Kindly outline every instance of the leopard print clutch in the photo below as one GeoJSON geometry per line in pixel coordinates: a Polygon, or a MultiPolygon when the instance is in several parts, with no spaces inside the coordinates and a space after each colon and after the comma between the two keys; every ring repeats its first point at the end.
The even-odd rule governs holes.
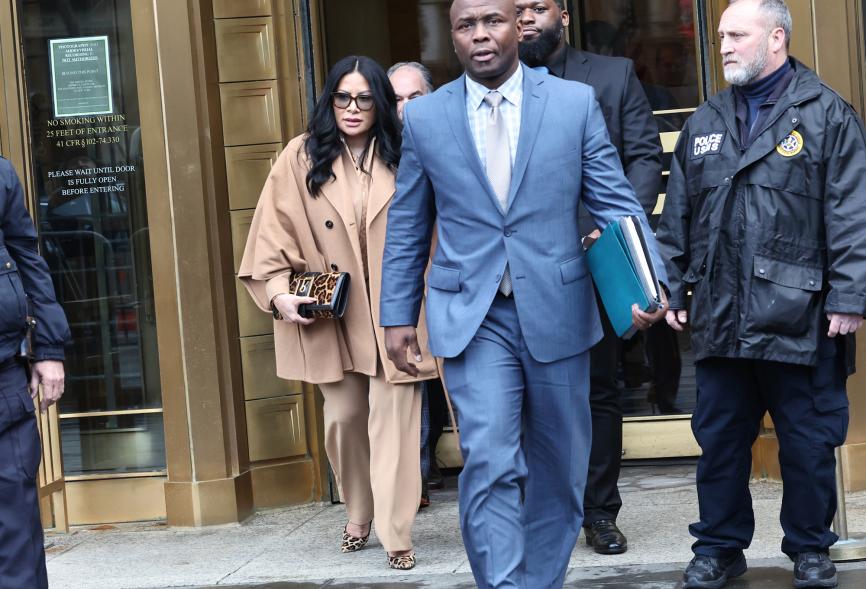
{"type": "Polygon", "coordinates": [[[317,303],[300,305],[297,313],[306,318],[329,319],[341,318],[345,312],[347,306],[349,294],[350,275],[346,272],[307,272],[293,275],[290,283],[289,294],[317,299],[317,303]]]}

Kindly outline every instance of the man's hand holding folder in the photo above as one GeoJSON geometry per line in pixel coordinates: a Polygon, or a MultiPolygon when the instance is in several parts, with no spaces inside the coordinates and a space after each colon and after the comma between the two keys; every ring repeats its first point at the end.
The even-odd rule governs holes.
{"type": "Polygon", "coordinates": [[[646,330],[666,316],[667,308],[667,299],[663,288],[660,291],[660,302],[656,311],[652,313],[648,313],[641,310],[637,304],[632,305],[632,316],[633,324],[641,331],[646,330]]]}
{"type": "Polygon", "coordinates": [[[667,308],[666,294],[658,281],[639,221],[632,217],[624,217],[608,226],[603,233],[596,231],[584,238],[583,242],[586,249],[589,267],[598,291],[615,331],[620,337],[629,338],[638,330],[645,330],[666,316],[667,308]]]}

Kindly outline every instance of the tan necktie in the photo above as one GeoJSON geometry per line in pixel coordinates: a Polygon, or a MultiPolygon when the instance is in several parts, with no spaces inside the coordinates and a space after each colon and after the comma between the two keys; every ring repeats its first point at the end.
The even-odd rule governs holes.
{"type": "MultiPolygon", "coordinates": [[[[491,91],[484,97],[484,101],[490,106],[490,115],[487,122],[486,145],[486,169],[488,177],[496,195],[503,215],[507,212],[512,170],[508,131],[502,117],[500,107],[503,97],[498,91],[491,91]]],[[[509,269],[507,264],[499,287],[500,292],[508,297],[512,291],[512,283],[509,269]]]]}

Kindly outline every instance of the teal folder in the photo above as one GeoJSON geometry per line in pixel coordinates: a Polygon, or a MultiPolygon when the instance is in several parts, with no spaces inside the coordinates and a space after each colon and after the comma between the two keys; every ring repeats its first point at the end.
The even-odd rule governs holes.
{"type": "Polygon", "coordinates": [[[630,338],[637,330],[632,321],[632,305],[637,304],[643,310],[651,313],[656,311],[660,304],[660,288],[639,220],[634,217],[624,217],[606,227],[599,239],[591,246],[586,255],[590,272],[608,316],[616,333],[623,338],[630,338]]]}

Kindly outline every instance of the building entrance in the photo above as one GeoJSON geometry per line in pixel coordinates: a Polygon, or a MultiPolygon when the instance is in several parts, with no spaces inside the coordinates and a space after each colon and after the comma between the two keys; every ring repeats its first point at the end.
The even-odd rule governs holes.
{"type": "Polygon", "coordinates": [[[58,405],[59,421],[42,424],[56,431],[42,433],[61,449],[71,524],[131,518],[147,519],[164,516],[162,489],[166,464],[154,297],[136,71],[129,1],[81,0],[61,3],[37,0],[19,0],[13,10],[21,62],[22,113],[21,172],[38,232],[40,249],[51,271],[55,291],[69,321],[73,343],[66,351],[66,391],[58,405]],[[139,505],[131,510],[118,494],[136,491],[139,505]]]}
{"type": "MultiPolygon", "coordinates": [[[[195,526],[243,521],[254,509],[320,500],[328,495],[321,399],[313,386],[276,377],[272,318],[255,306],[233,277],[262,185],[283,146],[302,131],[327,67],[346,53],[365,53],[386,65],[407,59],[426,63],[437,86],[461,74],[450,40],[449,0],[66,0],[18,0],[0,3],[0,151],[20,173],[58,293],[74,327],[75,345],[68,353],[68,392],[57,411],[42,420],[45,453],[41,473],[45,512],[63,525],[65,507],[51,498],[66,491],[70,524],[165,519],[172,525],[195,526]]],[[[630,57],[653,107],[667,163],[686,117],[723,83],[715,27],[728,0],[571,0],[570,43],[582,49],[630,57]]],[[[627,345],[619,364],[626,459],[693,456],[698,452],[688,424],[696,393],[688,337],[652,333],[627,345]]],[[[862,0],[788,0],[796,24],[790,50],[862,113],[864,106],[864,13],[862,0]]],[[[846,485],[866,489],[865,371],[863,366],[848,382],[852,418],[843,452],[846,485]]],[[[766,420],[754,452],[756,475],[778,475],[773,424],[766,420]]],[[[439,445],[440,460],[450,466],[460,464],[453,433],[439,445]]],[[[652,221],[663,211],[666,190],[662,187],[652,221]]]]}

